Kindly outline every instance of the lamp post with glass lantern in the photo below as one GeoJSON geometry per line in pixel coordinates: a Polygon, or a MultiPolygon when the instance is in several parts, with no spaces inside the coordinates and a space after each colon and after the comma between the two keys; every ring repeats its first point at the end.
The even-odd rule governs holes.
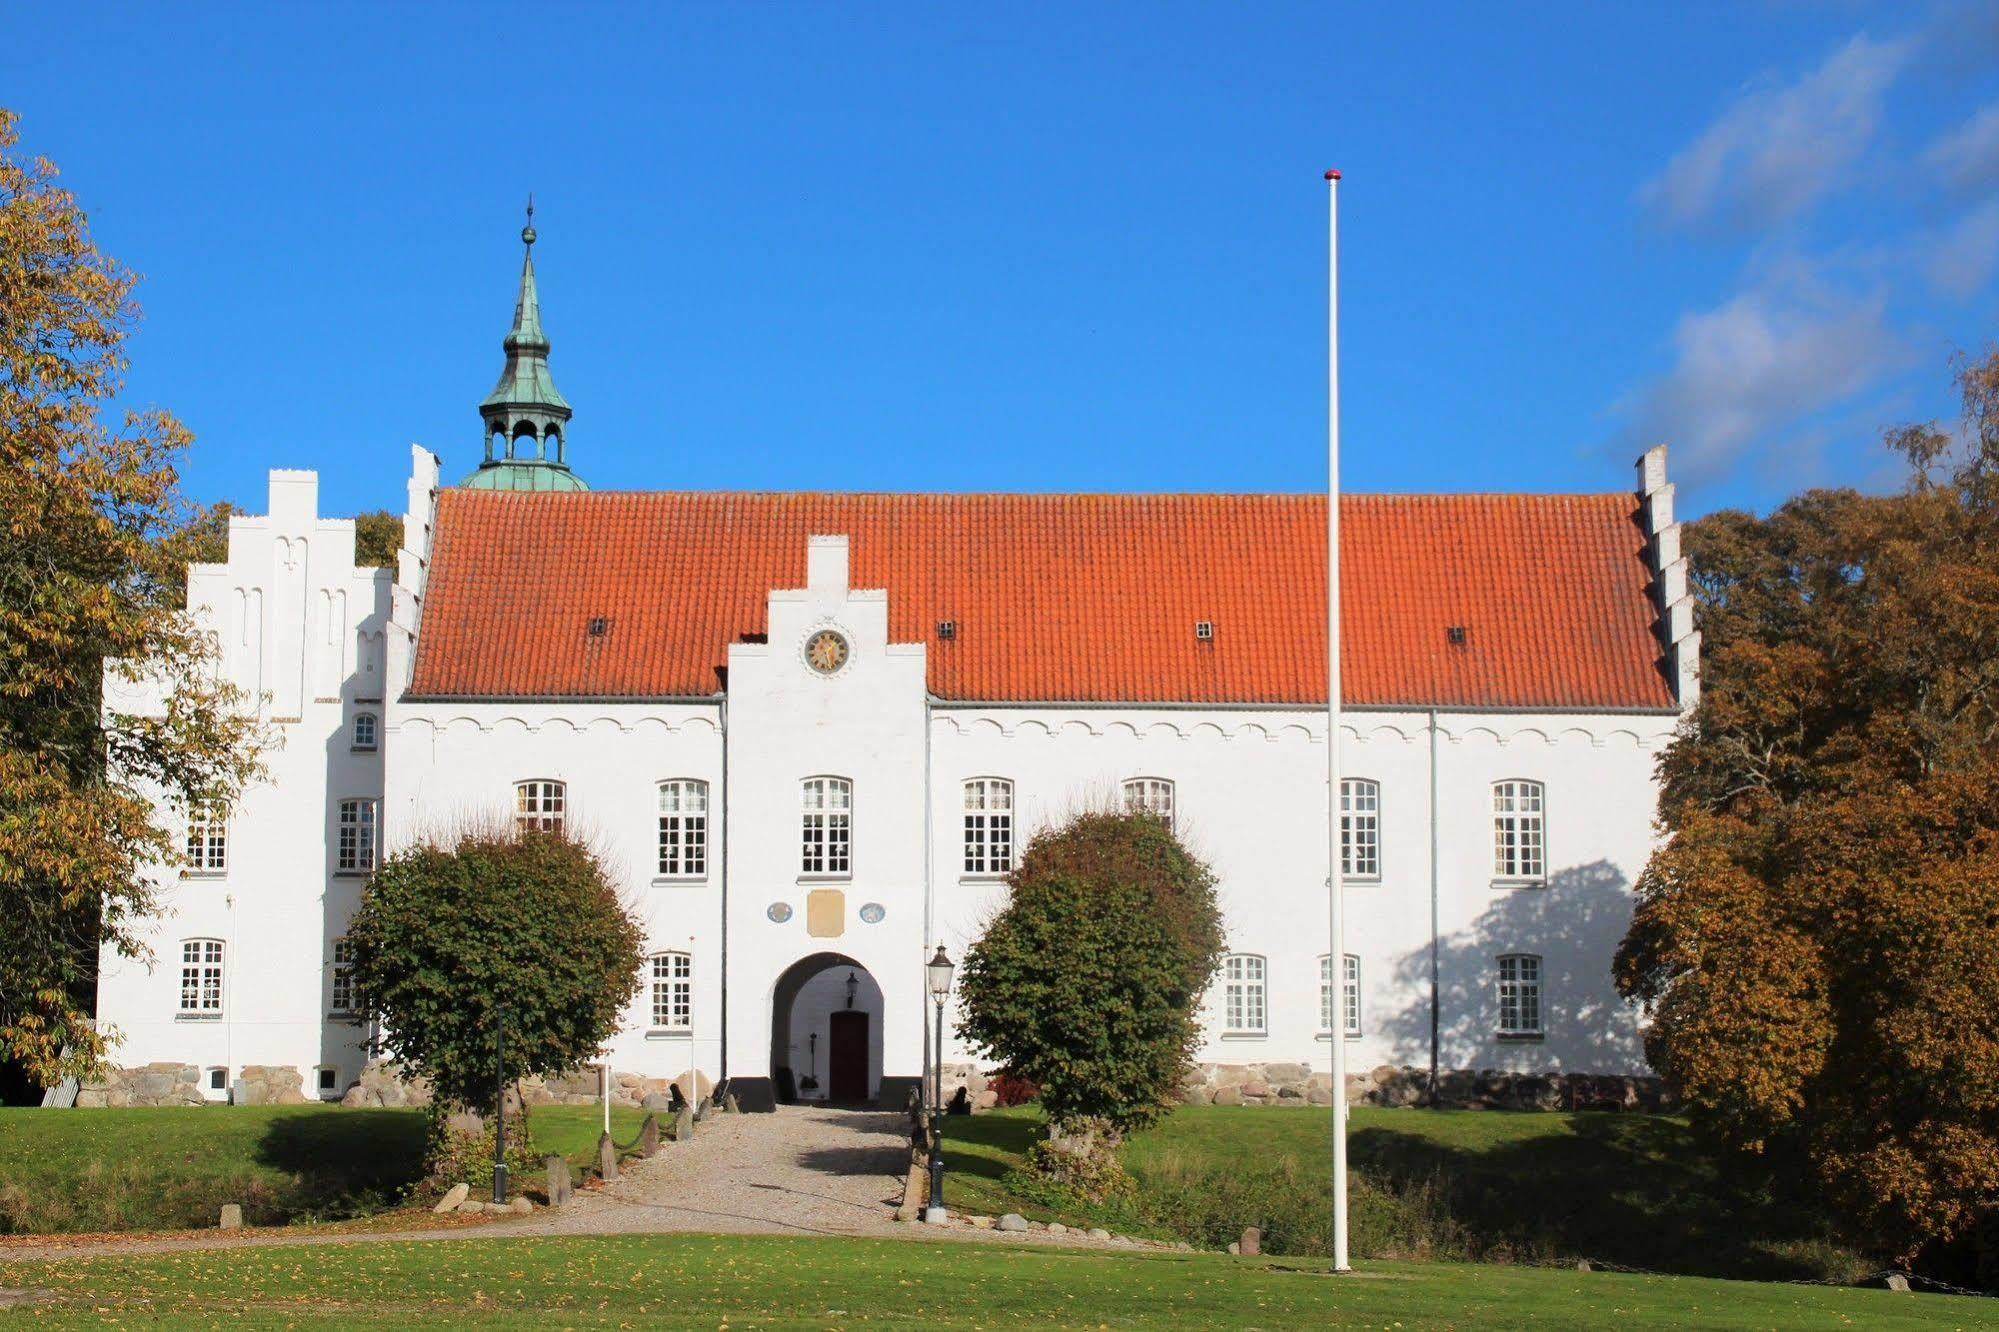
{"type": "Polygon", "coordinates": [[[928,987],[935,1005],[935,1026],[933,1067],[933,1083],[929,1165],[930,1195],[923,1219],[926,1223],[941,1224],[948,1219],[943,1197],[943,1166],[941,1154],[941,1129],[943,1112],[941,1063],[944,1007],[951,988],[954,966],[940,941],[934,956],[926,965],[928,987]]]}

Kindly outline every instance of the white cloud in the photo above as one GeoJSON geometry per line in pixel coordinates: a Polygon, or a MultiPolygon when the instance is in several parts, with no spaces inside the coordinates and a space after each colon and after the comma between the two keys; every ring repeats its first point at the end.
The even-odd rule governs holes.
{"type": "Polygon", "coordinates": [[[1935,141],[1924,153],[1924,161],[1948,183],[1959,190],[1978,190],[1999,184],[1999,101],[1981,109],[1966,123],[1935,141]]]}
{"type": "Polygon", "coordinates": [[[1877,42],[1862,34],[1851,39],[1815,70],[1787,87],[1755,89],[1743,95],[1637,193],[1641,203],[1672,224],[1691,224],[1719,215],[1739,224],[1764,226],[1801,213],[1829,188],[1871,142],[1879,124],[1884,94],[1905,68],[1916,46],[1913,38],[1877,42]]]}
{"type": "Polygon", "coordinates": [[[1960,300],[1966,299],[1983,289],[1999,265],[1999,199],[1990,199],[1962,217],[1926,248],[1926,269],[1932,284],[1945,294],[1960,300]]]}
{"type": "Polygon", "coordinates": [[[1671,369],[1617,404],[1628,423],[1624,443],[1642,448],[1662,441],[1672,449],[1676,474],[1694,483],[1721,478],[1747,462],[1770,466],[1787,443],[1802,448],[1797,430],[1816,414],[1860,395],[1903,360],[1903,350],[1885,322],[1883,298],[1834,290],[1802,264],[1793,261],[1716,308],[1683,314],[1674,332],[1675,361],[1671,369]]]}

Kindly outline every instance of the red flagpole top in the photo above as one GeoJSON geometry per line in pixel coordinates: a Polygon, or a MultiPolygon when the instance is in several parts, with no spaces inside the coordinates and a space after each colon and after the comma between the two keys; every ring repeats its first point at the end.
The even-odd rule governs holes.
{"type": "Polygon", "coordinates": [[[1336,169],[1329,169],[1324,173],[1324,178],[1328,181],[1337,181],[1342,179],[1341,173],[1336,169]]]}

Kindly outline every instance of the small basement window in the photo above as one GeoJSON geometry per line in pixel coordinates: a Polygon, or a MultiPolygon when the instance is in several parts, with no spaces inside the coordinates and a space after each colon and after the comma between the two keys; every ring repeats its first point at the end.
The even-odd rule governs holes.
{"type": "Polygon", "coordinates": [[[208,1089],[212,1091],[227,1091],[227,1069],[222,1067],[213,1067],[208,1070],[208,1089]]]}
{"type": "Polygon", "coordinates": [[[337,1088],[337,1069],[330,1066],[322,1066],[317,1071],[317,1090],[323,1094],[334,1092],[337,1088]]]}

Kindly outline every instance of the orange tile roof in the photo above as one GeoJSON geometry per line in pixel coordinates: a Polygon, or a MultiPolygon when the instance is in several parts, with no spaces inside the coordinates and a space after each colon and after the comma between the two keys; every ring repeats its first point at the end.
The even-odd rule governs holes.
{"type": "MultiPolygon", "coordinates": [[[[1325,700],[1325,499],[1312,495],[1114,495],[623,492],[497,493],[452,489],[441,492],[411,695],[422,697],[663,697],[717,693],[729,644],[766,632],[767,592],[804,586],[809,535],[848,535],[853,587],[887,589],[891,641],[926,643],[930,690],[945,700],[1315,704],[1325,700]],[[1212,640],[1197,641],[1196,621],[1212,622],[1212,640]],[[587,633],[593,617],[610,622],[601,637],[587,633]]],[[[1342,500],[1344,698],[1354,705],[1666,710],[1675,704],[1665,676],[1635,495],[1349,495],[1342,500]],[[1447,641],[1451,625],[1467,629],[1464,645],[1447,641]]]]}

